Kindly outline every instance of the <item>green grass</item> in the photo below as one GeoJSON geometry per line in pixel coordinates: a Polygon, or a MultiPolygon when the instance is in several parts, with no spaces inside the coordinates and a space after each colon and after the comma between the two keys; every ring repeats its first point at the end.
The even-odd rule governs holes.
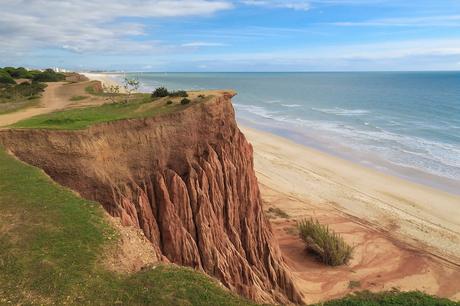
{"type": "Polygon", "coordinates": [[[74,96],[70,98],[70,101],[80,101],[88,98],[88,96],[86,96],[76,95],[78,96],[74,96]]]}
{"type": "Polygon", "coordinates": [[[311,220],[304,220],[298,223],[299,235],[306,244],[307,250],[316,254],[323,263],[328,265],[335,266],[346,264],[352,256],[353,248],[347,244],[340,235],[329,229],[328,226],[320,224],[317,220],[309,219],[311,220]]]}
{"type": "Polygon", "coordinates": [[[119,274],[105,270],[100,264],[106,249],[112,247],[118,237],[117,232],[103,219],[103,210],[99,204],[79,198],[72,192],[54,183],[38,169],[21,163],[0,149],[0,304],[35,304],[112,305],[116,304],[135,305],[253,305],[248,301],[240,298],[223,289],[209,277],[190,269],[169,265],[162,265],[133,274],[119,274]]]}
{"type": "Polygon", "coordinates": [[[33,117],[16,123],[11,127],[20,128],[33,128],[54,129],[73,130],[86,128],[94,124],[124,119],[149,117],[176,111],[186,108],[187,106],[176,104],[167,104],[162,99],[151,101],[150,95],[146,94],[136,94],[132,102],[126,103],[108,103],[100,106],[62,111],[33,117]]]}
{"type": "Polygon", "coordinates": [[[358,292],[341,299],[334,300],[319,304],[317,305],[330,306],[415,306],[413,305],[422,306],[458,306],[460,303],[428,295],[417,291],[407,292],[400,292],[396,290],[377,293],[372,293],[368,291],[358,292]]]}

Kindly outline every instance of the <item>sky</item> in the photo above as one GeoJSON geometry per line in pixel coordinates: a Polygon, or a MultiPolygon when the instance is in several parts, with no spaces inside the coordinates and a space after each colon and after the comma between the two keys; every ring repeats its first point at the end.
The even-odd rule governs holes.
{"type": "Polygon", "coordinates": [[[460,70],[460,0],[197,0],[0,0],[0,66],[23,66],[31,68],[59,67],[75,70],[163,71],[199,72],[216,71],[319,71],[460,70]]]}

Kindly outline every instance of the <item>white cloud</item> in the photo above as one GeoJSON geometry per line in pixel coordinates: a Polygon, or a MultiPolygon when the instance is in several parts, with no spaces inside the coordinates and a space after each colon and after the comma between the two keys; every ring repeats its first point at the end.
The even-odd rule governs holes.
{"type": "Polygon", "coordinates": [[[284,8],[298,10],[305,10],[305,11],[310,9],[310,1],[300,0],[241,0],[241,4],[242,3],[246,5],[251,5],[268,7],[277,8],[284,8]]]}
{"type": "Polygon", "coordinates": [[[227,45],[222,43],[206,42],[197,41],[195,42],[191,42],[182,44],[181,46],[184,47],[220,47],[225,46],[227,45]]]}
{"type": "Polygon", "coordinates": [[[412,27],[414,26],[419,27],[423,26],[424,27],[440,26],[449,27],[453,26],[456,27],[460,27],[460,15],[443,15],[439,16],[431,16],[417,17],[395,18],[378,19],[362,21],[354,22],[340,22],[332,23],[333,25],[342,26],[387,26],[408,27],[412,27]]]}
{"type": "Polygon", "coordinates": [[[144,25],[137,22],[121,22],[121,18],[129,17],[140,18],[156,18],[209,15],[222,10],[230,9],[234,6],[230,1],[220,0],[118,0],[113,1],[97,0],[88,1],[74,0],[9,0],[1,2],[0,17],[0,53],[7,55],[14,51],[24,51],[30,48],[60,48],[77,52],[113,52],[128,51],[132,52],[143,51],[153,51],[163,48],[155,41],[134,41],[130,38],[145,35],[144,25]]]}

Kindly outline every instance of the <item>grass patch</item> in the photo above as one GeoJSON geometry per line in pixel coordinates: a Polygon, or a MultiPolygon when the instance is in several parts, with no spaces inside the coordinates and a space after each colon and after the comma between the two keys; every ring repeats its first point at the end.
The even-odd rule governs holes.
{"type": "Polygon", "coordinates": [[[335,266],[346,264],[351,259],[352,255],[353,247],[346,244],[346,243],[340,235],[329,229],[328,225],[322,225],[316,220],[311,219],[300,221],[298,225],[299,235],[306,244],[307,250],[315,254],[325,264],[335,266]]]}
{"type": "Polygon", "coordinates": [[[86,128],[94,124],[124,119],[135,118],[142,118],[149,117],[181,110],[187,106],[176,104],[167,104],[161,100],[151,101],[149,94],[137,94],[130,103],[109,103],[99,106],[68,110],[36,116],[16,123],[11,127],[22,128],[33,128],[56,129],[73,130],[86,128]]]}
{"type": "Polygon", "coordinates": [[[86,96],[76,95],[78,96],[74,96],[70,98],[70,101],[80,101],[88,98],[88,96],[86,96]]]}
{"type": "Polygon", "coordinates": [[[350,281],[349,282],[348,288],[350,289],[353,289],[361,287],[361,282],[359,281],[352,280],[350,281]]]}
{"type": "Polygon", "coordinates": [[[250,302],[236,296],[221,288],[217,283],[207,276],[191,269],[168,265],[162,265],[130,275],[122,275],[108,271],[98,264],[104,255],[104,250],[112,247],[119,236],[103,217],[103,210],[99,204],[79,198],[72,192],[54,183],[38,169],[18,161],[0,149],[0,304],[26,305],[62,305],[66,304],[77,305],[224,305],[254,305],[250,302]]]}
{"type": "Polygon", "coordinates": [[[289,216],[286,212],[281,209],[277,207],[271,207],[268,209],[268,213],[275,216],[283,218],[289,218],[289,216]]]}
{"type": "Polygon", "coordinates": [[[411,306],[415,305],[422,306],[451,306],[460,305],[460,303],[437,297],[428,295],[418,291],[406,292],[400,292],[396,290],[391,291],[376,293],[365,291],[354,293],[344,298],[330,301],[316,305],[329,306],[411,306]]]}

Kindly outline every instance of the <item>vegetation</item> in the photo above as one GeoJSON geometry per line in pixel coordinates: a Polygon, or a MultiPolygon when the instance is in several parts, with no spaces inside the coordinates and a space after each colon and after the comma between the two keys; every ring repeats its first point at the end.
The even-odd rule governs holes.
{"type": "Polygon", "coordinates": [[[154,90],[151,96],[153,97],[151,98],[158,98],[165,97],[169,96],[169,94],[168,90],[164,87],[159,87],[154,90]]]}
{"type": "Polygon", "coordinates": [[[20,84],[10,85],[4,85],[0,87],[0,114],[17,110],[24,107],[30,106],[37,103],[39,98],[47,85],[43,83],[33,82],[24,82],[20,84]]]}
{"type": "Polygon", "coordinates": [[[269,213],[282,218],[289,218],[289,216],[286,212],[279,208],[275,207],[272,207],[268,209],[268,211],[269,213]]]}
{"type": "Polygon", "coordinates": [[[188,97],[188,93],[187,92],[183,90],[178,90],[180,91],[176,91],[170,92],[169,96],[172,97],[188,97]]]}
{"type": "Polygon", "coordinates": [[[349,283],[348,287],[349,289],[353,289],[361,287],[361,282],[359,281],[351,280],[349,283]]]}
{"type": "Polygon", "coordinates": [[[120,94],[120,86],[118,85],[112,85],[106,86],[108,85],[103,85],[103,90],[107,97],[107,100],[111,101],[112,103],[116,103],[120,94]]]}
{"type": "Polygon", "coordinates": [[[190,103],[191,101],[191,100],[187,98],[183,98],[180,103],[183,105],[186,105],[190,103]]]}
{"type": "Polygon", "coordinates": [[[396,290],[386,292],[374,293],[367,291],[358,292],[341,299],[333,300],[323,303],[317,304],[324,306],[411,306],[415,305],[422,306],[458,306],[460,303],[454,302],[450,300],[428,295],[418,291],[406,292],[400,292],[396,290]]]}
{"type": "Polygon", "coordinates": [[[70,101],[80,101],[88,98],[88,96],[76,95],[78,96],[74,96],[70,98],[70,101]]]}
{"type": "Polygon", "coordinates": [[[136,78],[132,78],[132,79],[125,77],[123,81],[123,86],[125,90],[126,93],[125,98],[125,103],[127,103],[130,101],[132,94],[136,92],[139,88],[140,84],[139,80],[136,78]]]}
{"type": "Polygon", "coordinates": [[[184,109],[185,105],[175,104],[168,104],[160,100],[151,102],[149,94],[135,94],[130,103],[109,103],[99,106],[67,110],[36,116],[16,123],[12,127],[21,128],[34,128],[57,129],[71,130],[76,129],[83,129],[88,127],[93,124],[131,118],[142,118],[154,116],[184,109]]]}
{"type": "Polygon", "coordinates": [[[156,88],[152,93],[152,98],[156,98],[167,97],[167,96],[172,97],[180,97],[184,98],[188,97],[188,93],[186,91],[182,90],[175,91],[169,92],[167,88],[163,87],[158,87],[160,88],[156,88]]]}
{"type": "Polygon", "coordinates": [[[17,79],[31,79],[33,76],[33,72],[29,71],[26,69],[22,67],[17,68],[11,67],[6,67],[2,69],[7,72],[12,78],[17,79]]]}
{"type": "Polygon", "coordinates": [[[316,220],[311,219],[309,220],[304,220],[298,223],[299,233],[300,237],[306,244],[307,250],[316,254],[323,263],[328,265],[335,266],[345,264],[352,258],[353,247],[346,244],[346,243],[340,235],[329,229],[329,227],[321,224],[316,220]]]}
{"type": "Polygon", "coordinates": [[[54,70],[50,69],[46,69],[46,70],[42,72],[34,73],[33,77],[31,78],[35,81],[40,82],[54,82],[63,81],[65,80],[65,76],[64,74],[56,73],[54,70]]]}
{"type": "Polygon", "coordinates": [[[251,303],[228,292],[209,277],[191,269],[168,265],[162,265],[129,275],[119,274],[105,270],[99,262],[105,257],[105,251],[113,246],[119,238],[116,232],[105,220],[100,204],[82,199],[69,190],[54,183],[39,170],[16,160],[0,148],[0,304],[27,305],[37,304],[76,305],[222,305],[252,305],[251,303]]]}
{"type": "Polygon", "coordinates": [[[15,80],[11,76],[8,72],[3,69],[0,69],[0,85],[9,84],[16,84],[15,80]]]}

